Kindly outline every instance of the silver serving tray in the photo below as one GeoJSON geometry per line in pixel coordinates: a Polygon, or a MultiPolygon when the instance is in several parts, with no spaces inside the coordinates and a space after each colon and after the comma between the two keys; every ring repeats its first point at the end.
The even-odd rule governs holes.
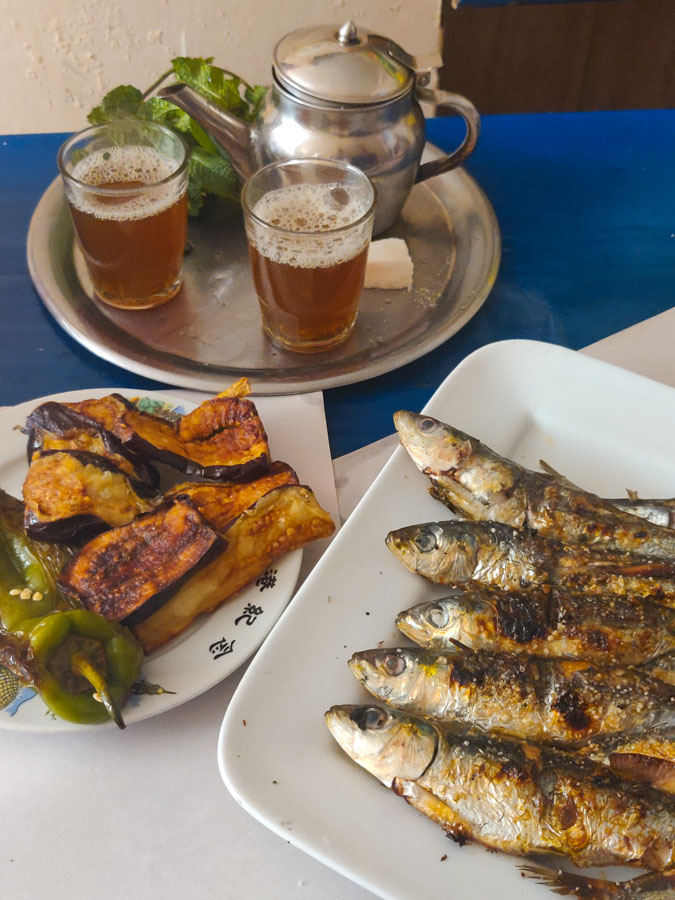
{"type": "MultiPolygon", "coordinates": [[[[414,188],[396,225],[385,235],[405,238],[415,266],[413,291],[364,290],[357,325],[346,343],[330,351],[314,355],[297,354],[274,347],[263,335],[256,296],[251,278],[241,211],[215,202],[204,216],[190,223],[183,289],[173,300],[155,310],[127,312],[109,308],[93,298],[92,287],[73,230],[60,179],[55,179],[41,198],[31,220],[27,243],[28,264],[32,280],[45,306],[67,333],[94,354],[137,374],[187,388],[216,391],[245,374],[258,394],[300,393],[353,383],[391,371],[434,349],[465,325],[483,304],[497,276],[501,247],[499,227],[492,206],[474,180],[461,167],[414,188]]],[[[435,148],[427,148],[426,159],[442,155],[435,148]]]]}

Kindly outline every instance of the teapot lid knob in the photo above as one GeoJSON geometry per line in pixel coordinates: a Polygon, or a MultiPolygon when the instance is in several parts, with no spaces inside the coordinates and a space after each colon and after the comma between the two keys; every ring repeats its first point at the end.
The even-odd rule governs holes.
{"type": "Polygon", "coordinates": [[[358,33],[355,24],[351,21],[349,21],[341,26],[338,32],[338,40],[341,44],[346,45],[358,43],[359,41],[358,33]]]}

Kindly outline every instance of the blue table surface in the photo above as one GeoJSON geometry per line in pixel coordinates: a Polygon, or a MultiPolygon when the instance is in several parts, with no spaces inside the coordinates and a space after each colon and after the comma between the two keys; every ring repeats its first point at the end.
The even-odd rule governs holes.
{"type": "MultiPolygon", "coordinates": [[[[675,300],[675,110],[484,116],[482,137],[466,167],[488,195],[496,211],[503,237],[502,263],[494,289],[480,312],[456,335],[428,355],[388,375],[324,393],[331,450],[335,458],[392,432],[392,413],[399,408],[420,409],[442,380],[469,353],[490,342],[512,338],[538,339],[577,349],[672,307],[675,300]]],[[[0,193],[4,206],[0,222],[0,406],[60,391],[103,386],[155,389],[166,385],[144,379],[97,358],[67,336],[47,313],[31,283],[25,260],[25,242],[30,217],[43,191],[56,175],[55,154],[64,134],[46,134],[0,137],[0,193]]],[[[444,118],[428,121],[428,139],[449,150],[458,140],[458,121],[444,118]]]]}

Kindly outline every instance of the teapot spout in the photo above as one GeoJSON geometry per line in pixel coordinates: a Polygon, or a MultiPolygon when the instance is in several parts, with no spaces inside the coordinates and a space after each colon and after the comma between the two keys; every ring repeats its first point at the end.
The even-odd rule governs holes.
{"type": "Polygon", "coordinates": [[[158,91],[158,96],[170,101],[193,117],[215,141],[221,147],[227,152],[231,159],[235,171],[245,180],[259,167],[255,158],[252,129],[250,125],[225,111],[187,85],[180,83],[165,87],[158,91]]]}

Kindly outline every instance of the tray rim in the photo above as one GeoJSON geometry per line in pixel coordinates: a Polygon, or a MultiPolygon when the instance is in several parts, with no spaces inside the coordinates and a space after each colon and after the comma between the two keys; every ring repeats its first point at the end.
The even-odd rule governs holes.
{"type": "MultiPolygon", "coordinates": [[[[47,245],[53,229],[52,218],[48,214],[56,204],[65,205],[60,176],[56,176],[42,195],[30,219],[26,248],[27,265],[32,282],[44,306],[57,323],[69,336],[96,356],[135,374],[172,386],[204,391],[219,390],[225,380],[239,378],[245,370],[241,367],[213,366],[184,358],[177,363],[178,358],[149,347],[137,338],[122,330],[94,307],[93,320],[98,332],[93,336],[86,330],[84,314],[78,311],[70,298],[50,284],[57,269],[50,257],[47,245]],[[106,330],[118,341],[112,347],[102,333],[106,330]],[[157,366],[143,359],[154,355],[161,357],[157,366]]],[[[255,369],[247,369],[245,373],[250,377],[254,395],[298,394],[361,382],[397,369],[431,352],[459,331],[481,308],[492,290],[499,270],[502,245],[499,223],[491,203],[481,187],[462,166],[438,177],[460,177],[475,198],[476,203],[484,206],[487,233],[493,244],[491,258],[483,273],[482,281],[470,302],[460,308],[458,315],[450,318],[447,327],[429,334],[427,340],[407,346],[392,356],[384,356],[366,365],[340,373],[291,382],[284,380],[285,369],[280,366],[278,378],[257,377],[255,369]]],[[[434,155],[441,152],[433,145],[427,143],[427,151],[434,155]]],[[[432,183],[424,186],[433,191],[432,183]]]]}

